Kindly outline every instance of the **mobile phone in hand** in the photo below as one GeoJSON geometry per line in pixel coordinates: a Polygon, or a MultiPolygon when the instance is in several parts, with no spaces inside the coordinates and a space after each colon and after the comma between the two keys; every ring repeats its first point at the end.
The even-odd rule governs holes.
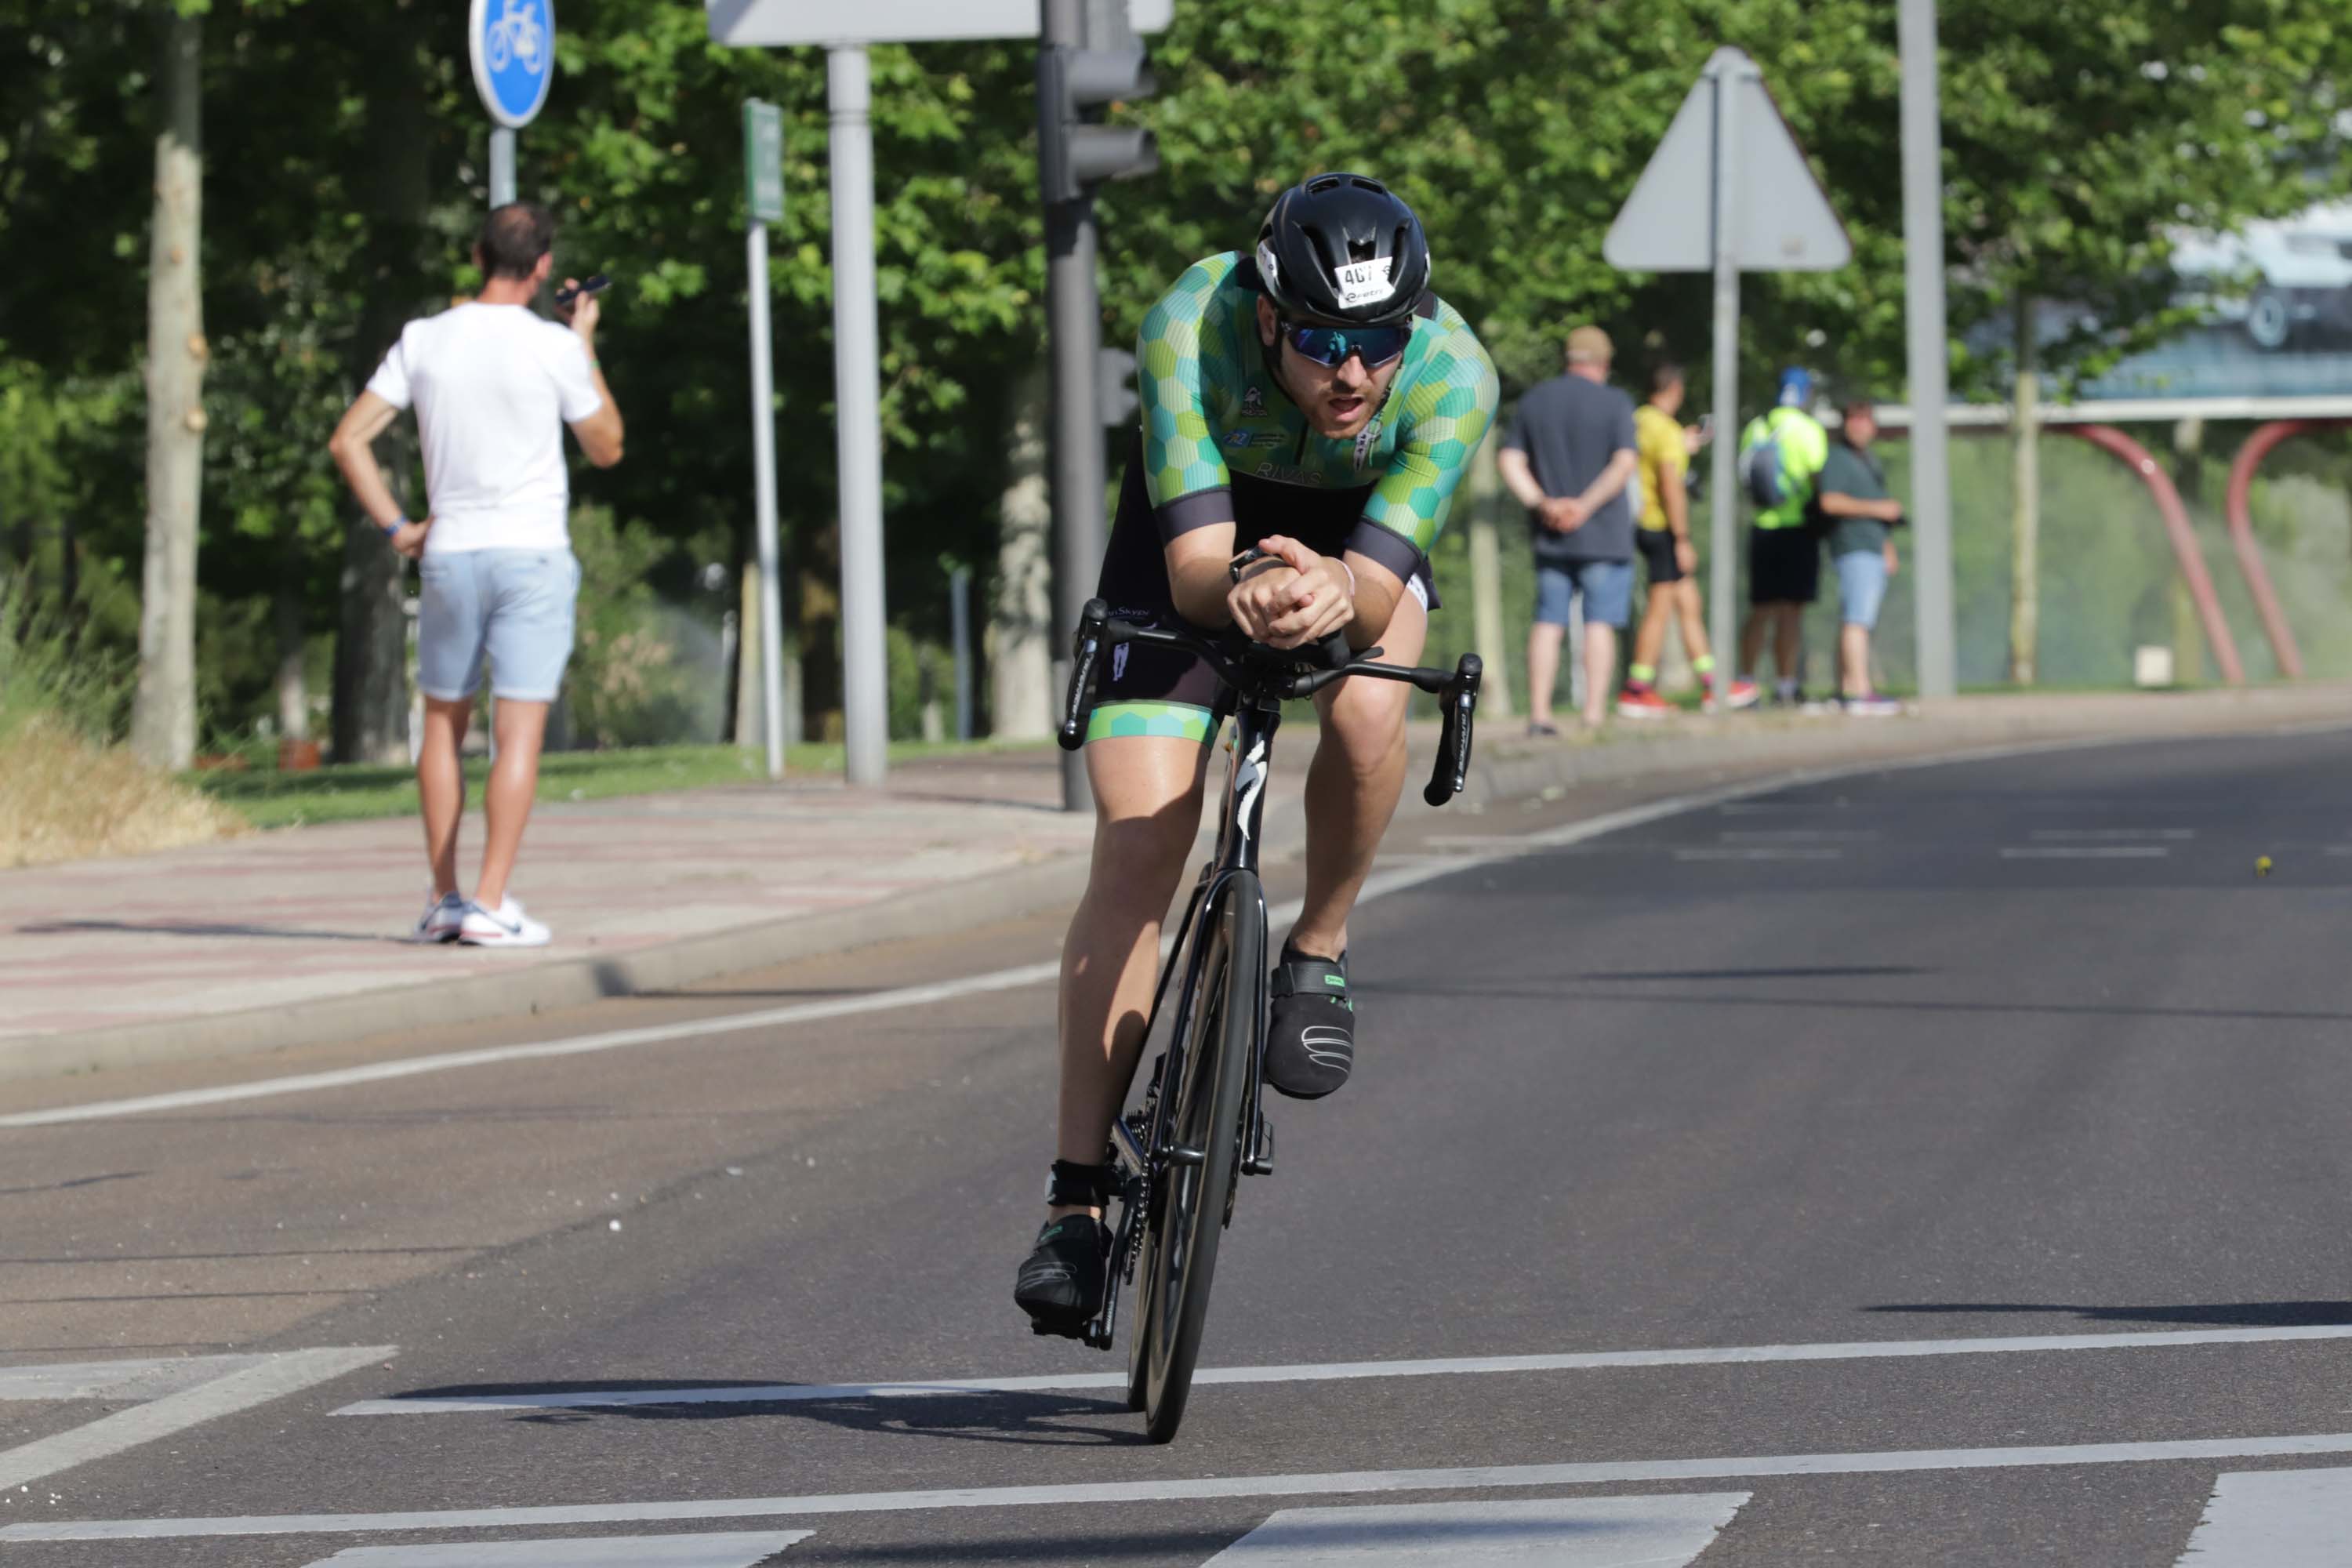
{"type": "Polygon", "coordinates": [[[597,293],[610,287],[613,280],[609,276],[601,273],[593,275],[576,287],[559,287],[554,295],[554,303],[559,310],[568,310],[579,297],[597,293]]]}

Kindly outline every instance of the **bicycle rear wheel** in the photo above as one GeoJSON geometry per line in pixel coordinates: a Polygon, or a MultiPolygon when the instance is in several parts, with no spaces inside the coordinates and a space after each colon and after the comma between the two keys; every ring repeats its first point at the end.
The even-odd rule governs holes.
{"type": "Polygon", "coordinates": [[[1151,1441],[1164,1443],[1173,1438],[1184,1413],[1204,1326],[1217,1253],[1239,1161],[1266,944],[1263,899],[1255,875],[1238,871],[1226,882],[1202,926],[1209,946],[1190,1028],[1169,1092],[1168,1131],[1175,1149],[1156,1185],[1141,1263],[1144,1286],[1136,1321],[1131,1399],[1139,1392],[1151,1441]]]}

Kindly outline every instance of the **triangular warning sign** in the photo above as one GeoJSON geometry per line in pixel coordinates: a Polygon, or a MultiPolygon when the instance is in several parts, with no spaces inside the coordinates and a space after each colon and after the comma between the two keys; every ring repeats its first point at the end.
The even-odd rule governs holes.
{"type": "Polygon", "coordinates": [[[1604,258],[1622,269],[1659,272],[1712,270],[1715,264],[1715,205],[1717,102],[1723,101],[1730,114],[1732,252],[1741,271],[1833,270],[1851,260],[1852,244],[1750,58],[1738,48],[1718,49],[1676,115],[1604,239],[1604,258]]]}

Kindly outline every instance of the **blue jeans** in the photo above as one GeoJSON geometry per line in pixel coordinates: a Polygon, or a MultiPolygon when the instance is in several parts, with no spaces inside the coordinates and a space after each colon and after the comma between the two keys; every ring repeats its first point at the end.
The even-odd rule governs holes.
{"type": "Polygon", "coordinates": [[[553,701],[573,645],[575,605],[582,572],[577,559],[567,550],[493,550],[427,554],[423,561],[418,637],[419,685],[425,696],[445,702],[470,699],[479,689],[486,658],[497,699],[521,701],[553,701]]]}
{"type": "Polygon", "coordinates": [[[1888,575],[1883,550],[1851,551],[1837,556],[1835,562],[1841,594],[1841,618],[1843,624],[1874,629],[1888,584],[1888,575]]]}
{"type": "Polygon", "coordinates": [[[1569,625],[1572,597],[1580,593],[1584,598],[1584,614],[1587,624],[1598,624],[1623,629],[1630,620],[1633,572],[1633,562],[1570,561],[1555,562],[1538,558],[1535,620],[1539,623],[1564,626],[1569,625]]]}

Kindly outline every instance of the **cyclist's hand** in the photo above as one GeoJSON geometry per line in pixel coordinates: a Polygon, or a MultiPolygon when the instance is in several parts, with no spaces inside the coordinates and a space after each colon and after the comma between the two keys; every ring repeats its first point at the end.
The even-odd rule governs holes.
{"type": "Polygon", "coordinates": [[[1269,536],[1259,546],[1292,567],[1296,574],[1286,587],[1289,602],[1273,622],[1268,635],[1260,639],[1276,647],[1296,647],[1319,641],[1349,625],[1354,617],[1351,583],[1345,567],[1336,559],[1323,556],[1299,542],[1283,536],[1269,536]]]}
{"type": "Polygon", "coordinates": [[[1273,642],[1275,623],[1291,608],[1298,574],[1286,563],[1260,563],[1228,591],[1227,606],[1235,628],[1249,641],[1273,642]]]}

